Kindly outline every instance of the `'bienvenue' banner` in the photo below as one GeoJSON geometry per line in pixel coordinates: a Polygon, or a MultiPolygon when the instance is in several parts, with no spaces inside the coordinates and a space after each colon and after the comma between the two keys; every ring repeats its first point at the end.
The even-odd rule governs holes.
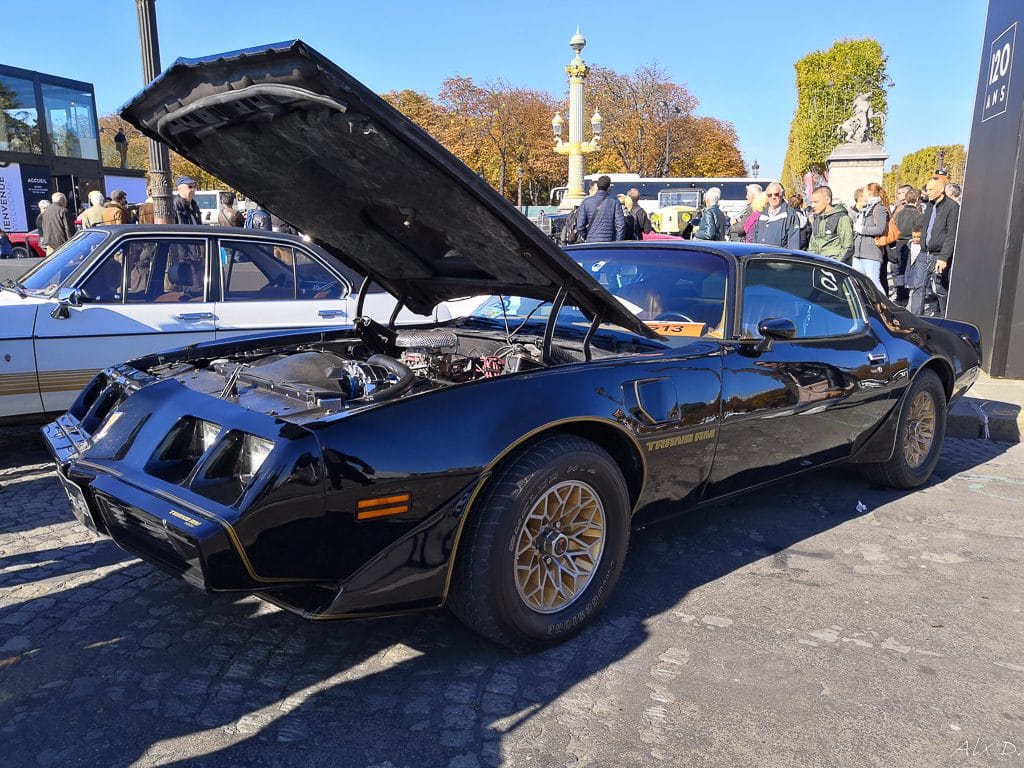
{"type": "Polygon", "coordinates": [[[28,230],[20,165],[15,163],[4,165],[0,164],[0,229],[9,232],[23,232],[28,230]]]}

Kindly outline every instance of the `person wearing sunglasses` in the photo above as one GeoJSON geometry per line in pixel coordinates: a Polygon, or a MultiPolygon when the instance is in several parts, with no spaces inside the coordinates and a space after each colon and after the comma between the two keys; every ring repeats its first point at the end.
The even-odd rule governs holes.
{"type": "Polygon", "coordinates": [[[776,246],[797,250],[800,246],[800,220],[798,212],[792,209],[786,202],[782,185],[777,182],[770,182],[766,188],[767,206],[756,222],[754,229],[753,242],[760,244],[776,246]]]}

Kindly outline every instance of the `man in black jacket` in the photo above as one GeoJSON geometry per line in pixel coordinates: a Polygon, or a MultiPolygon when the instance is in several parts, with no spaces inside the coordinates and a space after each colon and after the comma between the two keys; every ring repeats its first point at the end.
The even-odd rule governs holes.
{"type": "Polygon", "coordinates": [[[893,213],[893,219],[899,230],[899,238],[896,243],[890,246],[890,254],[895,263],[896,271],[895,283],[896,287],[896,302],[904,306],[909,303],[909,291],[907,287],[907,274],[909,267],[909,249],[913,231],[922,231],[922,214],[918,204],[921,193],[909,185],[903,185],[897,189],[897,205],[893,213]]]}
{"type": "Polygon", "coordinates": [[[177,196],[174,201],[173,209],[176,224],[193,224],[198,225],[203,223],[200,209],[194,198],[196,187],[196,183],[191,177],[183,176],[178,178],[176,183],[177,191],[177,196]]]}
{"type": "Polygon", "coordinates": [[[639,203],[640,194],[638,188],[632,187],[627,193],[633,204],[631,211],[637,223],[638,235],[637,239],[642,239],[642,235],[652,233],[653,227],[649,217],[645,209],[639,203]]]}
{"type": "MultiPolygon", "coordinates": [[[[921,257],[926,258],[930,281],[939,303],[939,316],[945,317],[948,288],[959,214],[959,205],[947,197],[944,192],[945,182],[934,175],[927,183],[926,190],[928,201],[922,215],[922,225],[923,232],[921,257]]],[[[924,290],[912,292],[910,310],[916,314],[921,313],[924,290]]]]}

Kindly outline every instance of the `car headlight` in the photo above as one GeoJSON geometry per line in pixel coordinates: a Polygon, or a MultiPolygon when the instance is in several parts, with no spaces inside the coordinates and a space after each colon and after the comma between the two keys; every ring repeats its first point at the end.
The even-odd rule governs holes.
{"type": "Polygon", "coordinates": [[[200,453],[205,453],[215,442],[221,430],[220,425],[207,421],[199,420],[196,429],[199,445],[200,453]]]}
{"type": "Polygon", "coordinates": [[[181,483],[187,479],[201,459],[205,455],[216,445],[222,429],[221,425],[192,416],[185,416],[180,419],[165,436],[147,462],[144,470],[148,473],[172,483],[181,483]]]}
{"type": "Polygon", "coordinates": [[[248,434],[244,434],[239,448],[238,459],[236,466],[236,473],[243,484],[247,486],[273,449],[273,442],[248,434]]]}

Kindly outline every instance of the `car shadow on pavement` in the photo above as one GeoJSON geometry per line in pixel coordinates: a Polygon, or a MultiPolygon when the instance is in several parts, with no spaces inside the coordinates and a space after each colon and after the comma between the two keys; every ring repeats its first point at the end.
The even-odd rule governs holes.
{"type": "Polygon", "coordinates": [[[0,427],[0,472],[6,475],[5,470],[33,465],[46,464],[50,462],[50,456],[45,447],[40,433],[41,423],[0,427]]]}
{"type": "MultiPolygon", "coordinates": [[[[634,532],[623,575],[607,607],[591,626],[559,646],[519,657],[481,640],[444,612],[346,623],[310,623],[254,598],[203,594],[139,561],[119,562],[120,551],[107,541],[69,546],[65,572],[47,572],[33,582],[14,570],[0,588],[0,740],[18,746],[14,765],[169,765],[324,766],[347,765],[438,766],[518,764],[531,756],[537,765],[563,764],[568,757],[538,752],[546,728],[585,729],[586,712],[615,710],[614,699],[588,699],[581,685],[652,639],[652,625],[715,624],[716,616],[701,616],[687,602],[702,586],[767,558],[771,564],[799,543],[804,554],[830,555],[814,537],[863,516],[903,494],[868,487],[855,471],[835,469],[806,474],[766,490],[634,532]],[[96,578],[75,583],[89,567],[96,578]]],[[[1002,446],[989,442],[971,455],[943,461],[933,483],[1000,454],[1002,446]]],[[[19,565],[59,555],[60,550],[16,553],[19,565]]],[[[664,674],[672,674],[674,647],[664,648],[664,674]]]]}
{"type": "MultiPolygon", "coordinates": [[[[71,514],[67,498],[50,468],[40,469],[22,474],[0,473],[0,535],[26,535],[37,529],[44,529],[63,523],[73,526],[78,533],[85,534],[86,530],[71,514]]],[[[89,537],[79,535],[84,540],[89,537]]]]}

